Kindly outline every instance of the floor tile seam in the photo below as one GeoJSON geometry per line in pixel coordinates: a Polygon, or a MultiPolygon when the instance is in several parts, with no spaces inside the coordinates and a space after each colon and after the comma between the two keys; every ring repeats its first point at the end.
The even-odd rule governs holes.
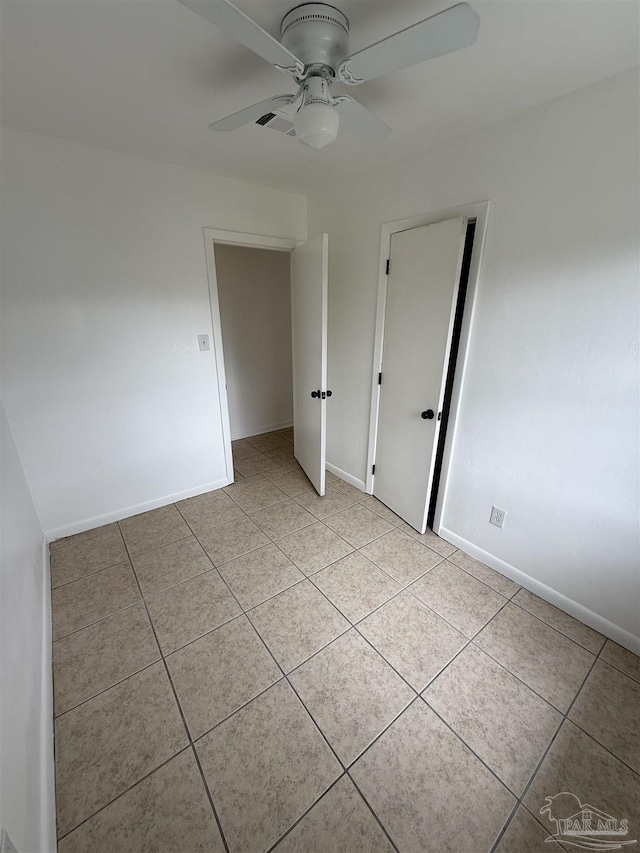
{"type": "MultiPolygon", "coordinates": [[[[75,545],[83,542],[87,542],[94,538],[113,531],[104,531],[101,533],[92,533],[108,525],[100,525],[97,527],[89,529],[76,534],[70,534],[68,538],[71,541],[56,545],[56,543],[61,543],[68,537],[62,537],[52,540],[47,543],[49,547],[50,553],[62,550],[66,548],[70,545],[75,545]],[[78,539],[74,538],[81,535],[84,538],[78,539]],[[89,533],[93,535],[84,535],[89,533]]],[[[122,535],[116,522],[111,522],[108,524],[115,524],[117,532],[122,535]]]]}
{"type": "MultiPolygon", "coordinates": [[[[268,649],[270,654],[276,661],[284,676],[287,677],[309,662],[323,651],[334,642],[354,627],[347,621],[347,626],[342,628],[339,633],[326,642],[319,648],[307,656],[304,660],[297,664],[289,670],[285,670],[284,666],[276,660],[275,653],[269,648],[267,640],[261,634],[259,629],[254,622],[249,616],[250,610],[246,615],[254,629],[258,634],[263,643],[268,649]]],[[[262,605],[257,605],[255,609],[262,605]]]]}
{"type": "Polygon", "coordinates": [[[51,587],[51,592],[67,587],[72,584],[91,577],[119,566],[123,566],[128,565],[132,567],[131,561],[128,556],[124,559],[121,559],[117,562],[109,566],[105,566],[72,579],[63,583],[51,587]]]}
{"type": "Polygon", "coordinates": [[[253,623],[252,619],[249,619],[260,640],[278,668],[289,686],[311,720],[313,725],[327,745],[333,755],[338,762],[343,773],[345,768],[343,763],[309,710],[292,683],[287,672],[286,673],[265,641],[253,623]]]}
{"type": "MultiPolygon", "coordinates": [[[[351,626],[355,628],[357,624],[365,619],[370,615],[380,609],[386,604],[397,597],[406,590],[402,589],[397,591],[391,596],[360,619],[354,621],[341,609],[339,605],[331,600],[326,592],[324,592],[315,579],[324,569],[322,569],[307,577],[318,591],[322,593],[330,602],[335,609],[349,622],[351,626]]],[[[345,558],[341,558],[323,568],[329,568],[336,565],[340,560],[345,558]]]]}
{"type": "MultiPolygon", "coordinates": [[[[516,590],[511,595],[507,595],[497,590],[489,584],[476,576],[469,571],[454,563],[450,559],[450,557],[443,557],[442,561],[450,562],[456,569],[463,572],[477,582],[481,584],[495,594],[500,596],[505,599],[506,603],[512,602],[514,597],[522,587],[518,586],[516,590]]],[[[505,577],[506,580],[511,580],[502,574],[501,577],[505,577]]],[[[490,567],[486,566],[488,568],[493,571],[490,567]]],[[[497,571],[496,574],[500,574],[497,571]]]]}
{"type": "MultiPolygon", "coordinates": [[[[524,801],[552,747],[564,726],[568,718],[569,713],[595,665],[596,659],[594,659],[575,696],[565,712],[560,711],[562,716],[557,728],[553,736],[533,770],[518,799],[513,813],[503,828],[502,832],[489,853],[494,853],[497,846],[519,806],[526,808],[524,801]]],[[[532,816],[537,820],[536,816],[532,816]]]]}
{"type": "MultiPolygon", "coordinates": [[[[401,585],[401,588],[388,599],[376,607],[362,618],[353,623],[355,627],[383,607],[392,600],[405,592],[418,602],[421,606],[425,607],[452,628],[466,640],[465,646],[473,639],[469,637],[430,605],[425,603],[418,595],[411,590],[411,586],[431,572],[435,566],[425,572],[416,579],[405,585],[401,585]]],[[[367,557],[367,559],[395,583],[399,583],[398,581],[367,557]]],[[[488,622],[473,635],[475,637],[486,625],[488,622]]],[[[362,556],[366,557],[363,553],[362,556]]]]}
{"type": "MultiPolygon", "coordinates": [[[[237,499],[229,495],[230,499],[248,516],[251,517],[250,513],[254,512],[258,512],[284,502],[291,498],[283,492],[283,497],[254,509],[248,509],[242,506],[237,499]]],[[[273,486],[277,485],[272,483],[273,486]]]]}
{"type": "Polygon", "coordinates": [[[158,590],[146,593],[143,593],[143,598],[147,601],[152,600],[161,595],[169,592],[184,584],[208,574],[217,569],[210,557],[206,555],[208,560],[211,562],[211,568],[206,569],[177,582],[158,590]]]}
{"type": "MultiPolygon", "coordinates": [[[[361,632],[353,623],[344,616],[323,591],[318,589],[328,603],[341,613],[348,623],[350,627],[346,629],[338,636],[342,636],[352,629],[356,631],[358,634],[367,644],[401,679],[409,688],[415,696],[419,695],[415,689],[382,654],[361,632]]],[[[314,653],[313,657],[325,649],[340,637],[336,637],[314,653]]],[[[303,665],[308,662],[306,660],[298,666],[292,669],[289,674],[290,674],[303,665]]]]}
{"type": "MultiPolygon", "coordinates": [[[[171,691],[172,691],[178,712],[182,720],[184,731],[187,739],[187,743],[184,748],[188,747],[191,741],[187,724],[174,687],[169,674],[167,666],[163,656],[162,658],[161,656],[160,661],[156,661],[152,664],[150,666],[154,665],[156,663],[161,662],[167,677],[170,687],[171,691]]],[[[150,615],[143,597],[142,600],[144,605],[154,638],[159,651],[161,652],[161,647],[150,615]]],[[[128,786],[126,790],[122,792],[119,796],[125,793],[132,788],[135,784],[142,780],[136,780],[132,785],[128,786]]],[[[138,580],[134,572],[134,575],[140,594],[142,594],[138,580]]],[[[173,758],[183,750],[183,748],[176,753],[173,754],[167,761],[173,758]]],[[[153,771],[159,768],[155,767],[147,776],[151,774],[153,771]]],[[[104,807],[110,804],[114,800],[110,800],[104,807]]],[[[206,791],[209,791],[205,784],[206,791]]],[[[127,547],[126,542],[125,543],[125,547],[127,547]]],[[[128,553],[128,547],[127,550],[128,553]]]]}
{"type": "Polygon", "coordinates": [[[132,672],[122,677],[72,706],[59,713],[54,713],[53,718],[55,722],[63,717],[102,695],[111,689],[123,683],[133,677],[145,671],[161,661],[162,657],[158,648],[158,657],[132,672]]]}
{"type": "MultiPolygon", "coordinates": [[[[184,535],[181,535],[171,540],[144,550],[134,555],[135,558],[143,557],[162,548],[188,538],[192,535],[192,531],[188,528],[190,532],[184,535]]],[[[133,562],[132,556],[123,534],[121,533],[124,542],[125,548],[129,556],[129,559],[133,562]]],[[[189,527],[189,526],[176,504],[169,504],[165,506],[174,506],[181,517],[189,527]]],[[[121,520],[124,521],[138,516],[130,516],[121,520]]],[[[120,522],[116,522],[120,529],[120,522]]]]}
{"type": "Polygon", "coordinates": [[[146,773],[106,803],[101,806],[95,811],[83,819],[71,829],[56,837],[57,844],[87,823],[114,803],[119,800],[159,770],[165,766],[190,748],[191,744],[187,743],[174,754],[146,773]]]}
{"type": "MultiPolygon", "coordinates": [[[[602,656],[602,651],[606,645],[606,640],[611,638],[605,638],[605,643],[600,651],[597,656],[597,660],[599,660],[606,664],[633,681],[637,684],[640,684],[640,676],[636,678],[625,671],[602,656]]],[[[624,649],[631,654],[635,654],[626,649],[624,649]]],[[[616,641],[611,640],[612,643],[616,641]]]]}
{"type": "Polygon", "coordinates": [[[450,562],[458,569],[464,572],[486,586],[493,591],[511,601],[522,587],[510,578],[485,564],[478,560],[477,562],[484,567],[495,573],[506,580],[516,585],[516,589],[509,595],[500,592],[489,584],[479,578],[467,569],[455,563],[451,558],[459,551],[467,556],[472,557],[460,549],[457,549],[454,553],[443,559],[445,559],[450,562]]]}
{"type": "MultiPolygon", "coordinates": [[[[167,663],[152,620],[146,602],[143,596],[143,601],[152,630],[158,647],[162,656],[162,664],[179,714],[181,719],[188,743],[192,748],[193,752],[203,785],[209,801],[226,853],[229,853],[229,849],[216,808],[197,754],[195,750],[193,742],[184,712],[167,663]]],[[[136,581],[142,594],[138,580],[136,575],[136,581]]]]}
{"type": "MultiPolygon", "coordinates": [[[[342,536],[336,532],[332,530],[329,526],[325,524],[323,519],[319,519],[316,517],[314,523],[307,526],[310,527],[316,524],[321,524],[334,535],[340,539],[347,545],[348,545],[351,550],[349,553],[352,553],[357,550],[357,549],[342,536]]],[[[290,535],[300,531],[293,531],[292,534],[286,534],[285,536],[279,537],[279,539],[274,541],[274,545],[275,544],[290,535]]],[[[338,559],[343,559],[342,557],[338,559]]],[[[334,563],[338,561],[333,561],[334,563]]],[[[347,556],[349,555],[344,555],[347,556]]],[[[327,567],[322,567],[325,568],[327,567]]]]}
{"type": "Polygon", "coordinates": [[[257,693],[241,703],[239,706],[231,711],[204,731],[192,737],[193,746],[196,746],[205,738],[241,711],[246,708],[266,693],[273,687],[285,680],[286,676],[280,673],[276,679],[266,687],[262,689],[257,693]]]}
{"type": "MultiPolygon", "coordinates": [[[[307,487],[298,492],[293,493],[287,492],[279,485],[277,481],[270,480],[270,482],[277,487],[286,494],[289,499],[298,503],[299,503],[297,499],[302,495],[307,494],[314,494],[315,492],[312,486],[311,487],[307,487]]],[[[295,472],[284,472],[287,473],[297,473],[295,472]]],[[[310,509],[306,511],[311,512],[310,509]]]]}
{"type": "MultiPolygon", "coordinates": [[[[417,581],[412,581],[407,586],[400,585],[400,589],[395,592],[388,598],[365,615],[354,622],[342,611],[338,605],[329,599],[330,603],[347,619],[354,628],[400,595],[405,592],[413,598],[421,605],[425,607],[445,622],[466,640],[465,647],[471,640],[444,617],[420,599],[410,590],[410,586],[417,581]]],[[[380,567],[364,554],[362,554],[369,562],[383,573],[394,583],[398,584],[399,582],[380,567]]],[[[327,594],[321,589],[313,579],[325,569],[321,569],[307,577],[326,598],[328,598],[327,594]]],[[[340,558],[324,568],[328,568],[332,565],[334,565],[344,558],[340,558]]],[[[415,580],[419,580],[431,571],[430,569],[415,580]]],[[[350,553],[362,553],[355,550],[350,553]]]]}
{"type": "Polygon", "coordinates": [[[640,781],[640,769],[635,769],[622,758],[614,753],[610,748],[600,741],[598,739],[593,733],[591,733],[569,716],[567,714],[566,719],[593,741],[601,748],[623,765],[640,781]]]}
{"type": "Polygon", "coordinates": [[[534,687],[526,682],[525,680],[487,650],[475,642],[475,640],[483,629],[480,630],[470,641],[474,647],[486,655],[514,678],[536,695],[557,712],[564,716],[565,712],[542,694],[534,687]]]}
{"type": "MultiPolygon", "coordinates": [[[[395,531],[399,532],[404,533],[404,532],[400,530],[400,526],[397,526],[375,537],[358,548],[359,551],[369,546],[375,542],[379,541],[383,537],[388,535],[395,531]]],[[[448,558],[446,558],[431,549],[427,546],[422,543],[416,543],[421,545],[425,548],[436,557],[440,558],[437,563],[425,572],[424,572],[419,576],[421,577],[425,574],[430,571],[438,565],[448,558]]],[[[412,541],[417,541],[407,534],[403,534],[406,536],[412,541]]],[[[377,517],[389,525],[389,522],[387,522],[380,516],[377,517]]],[[[412,583],[420,578],[416,578],[412,583]]],[[[367,558],[372,562],[371,558],[367,558]]]]}
{"type": "MultiPolygon", "coordinates": [[[[455,730],[442,714],[438,711],[421,695],[420,697],[425,704],[438,718],[460,742],[464,746],[470,751],[473,755],[510,794],[517,803],[519,796],[510,786],[508,782],[501,778],[498,774],[485,759],[480,757],[476,751],[464,738],[460,733],[455,730]]],[[[559,730],[561,723],[558,723],[559,730]]]]}
{"type": "Polygon", "coordinates": [[[346,774],[355,788],[386,837],[395,853],[400,853],[399,848],[394,841],[389,831],[384,824],[381,818],[379,817],[367,798],[349,771],[347,770],[346,774]]]}
{"type": "MultiPolygon", "coordinates": [[[[330,566],[334,565],[341,560],[355,552],[355,549],[345,540],[341,540],[352,549],[351,551],[341,557],[340,557],[308,575],[307,576],[304,572],[292,559],[283,549],[278,543],[289,536],[295,533],[299,533],[301,531],[295,531],[291,534],[287,534],[279,539],[272,542],[272,544],[276,545],[281,552],[291,560],[299,571],[306,575],[304,576],[308,579],[322,571],[330,566]]],[[[316,521],[314,524],[323,522],[316,521]]],[[[315,526],[313,525],[308,525],[308,527],[315,526]]],[[[307,529],[306,527],[301,529],[307,529]]]]}
{"type": "Polygon", "coordinates": [[[316,523],[317,519],[314,518],[310,521],[305,523],[301,526],[294,529],[290,530],[286,533],[277,535],[277,538],[275,538],[263,528],[261,527],[259,522],[252,518],[254,522],[270,540],[273,545],[280,539],[284,538],[288,535],[299,532],[304,529],[311,526],[316,523]]]}
{"type": "MultiPolygon", "coordinates": [[[[324,521],[324,519],[333,517],[339,513],[350,509],[354,506],[358,505],[357,501],[348,506],[329,513],[325,515],[321,518],[314,513],[313,510],[309,509],[299,502],[298,498],[302,495],[307,494],[317,494],[317,492],[313,489],[295,494],[291,496],[294,501],[304,509],[315,517],[319,521],[324,521]]],[[[326,497],[326,491],[325,494],[326,497]]]]}
{"type": "MultiPolygon", "coordinates": [[[[449,560],[455,551],[448,555],[443,555],[433,547],[425,542],[423,542],[415,536],[408,532],[404,530],[400,531],[403,532],[419,544],[438,554],[443,557],[443,559],[449,560]]],[[[408,522],[403,522],[403,524],[409,526],[408,522]]],[[[414,528],[410,528],[416,533],[417,533],[414,528]]],[[[438,535],[434,533],[435,537],[438,535]]],[[[422,533],[417,535],[423,535],[422,533]]],[[[458,548],[454,550],[459,550],[458,548]]],[[[402,525],[399,526],[402,527],[402,525]]],[[[447,540],[441,540],[446,541],[447,540]]]]}
{"type": "Polygon", "coordinates": [[[405,591],[414,597],[418,601],[433,612],[459,633],[463,635],[469,641],[476,637],[503,608],[509,601],[505,601],[499,608],[483,625],[470,635],[452,622],[444,615],[432,604],[428,604],[415,592],[411,588],[417,581],[422,580],[425,576],[429,574],[431,569],[414,582],[404,589],[405,591]]]}
{"type": "Polygon", "coordinates": [[[52,637],[52,646],[59,642],[84,630],[105,621],[115,615],[130,609],[144,602],[144,598],[140,598],[130,604],[112,611],[98,619],[81,626],[66,634],[56,637],[52,637]]]}
{"type": "MultiPolygon", "coordinates": [[[[202,545],[197,538],[195,534],[193,534],[198,544],[202,548],[205,557],[210,564],[210,568],[199,571],[195,574],[161,589],[153,592],[142,593],[144,599],[149,600],[154,598],[189,581],[206,574],[217,568],[202,545]]],[[[142,591],[142,582],[134,565],[133,570],[142,591]]]]}
{"type": "MultiPolygon", "coordinates": [[[[400,585],[402,589],[408,591],[411,586],[423,578],[443,562],[442,559],[428,569],[427,569],[407,583],[400,581],[396,578],[386,569],[381,566],[365,553],[363,550],[373,543],[368,543],[359,549],[357,549],[359,553],[381,571],[395,583],[400,585]]],[[[414,597],[418,597],[414,593],[414,597]]]]}
{"type": "MultiPolygon", "coordinates": [[[[236,520],[241,517],[241,515],[221,521],[217,522],[206,527],[202,530],[198,531],[194,528],[180,509],[176,504],[176,508],[185,523],[190,531],[189,537],[182,537],[187,539],[191,536],[195,536],[202,548],[203,547],[198,538],[198,533],[202,534],[223,524],[236,520]]],[[[245,511],[240,507],[238,505],[230,496],[226,495],[231,501],[232,499],[234,505],[241,513],[246,515],[245,511]]],[[[170,545],[174,543],[166,543],[170,545]]]]}
{"type": "MultiPolygon", "coordinates": [[[[595,652],[590,649],[568,635],[568,634],[552,625],[541,617],[521,605],[512,598],[509,602],[551,629],[580,648],[597,658],[600,656],[600,652],[595,652]]],[[[588,628],[590,628],[586,624],[576,619],[578,623],[588,628]]],[[[601,647],[601,650],[604,645],[606,641],[605,637],[601,647]]],[[[565,614],[569,616],[571,614],[565,614]]]]}
{"type": "Polygon", "coordinates": [[[266,853],[272,853],[279,844],[298,826],[316,805],[327,796],[332,789],[347,775],[344,770],[337,779],[305,810],[301,816],[297,818],[293,824],[266,850],[266,853]]]}
{"type": "MultiPolygon", "coordinates": [[[[491,618],[488,622],[473,635],[470,639],[476,647],[489,656],[493,660],[509,672],[516,678],[523,683],[550,705],[556,709],[559,713],[566,713],[541,694],[535,688],[528,684],[519,676],[492,654],[477,643],[476,641],[480,633],[482,633],[509,603],[512,601],[508,600],[491,618]]],[[[600,656],[596,655],[573,641],[578,648],[591,654],[594,660],[590,662],[589,674],[600,656]]],[[[554,629],[561,636],[566,639],[571,640],[567,636],[554,629]]],[[[538,619],[543,624],[552,629],[552,627],[542,620],[538,619]]],[[[577,691],[580,692],[584,683],[583,681],[577,691]]],[[[573,706],[577,694],[571,702],[573,706]]]]}
{"type": "MultiPolygon", "coordinates": [[[[48,543],[50,553],[57,553],[65,551],[68,547],[73,547],[80,544],[109,535],[113,534],[114,530],[108,530],[101,533],[96,533],[75,541],[71,541],[53,548],[51,547],[56,541],[60,542],[60,539],[48,543]]],[[[115,530],[123,541],[122,533],[117,522],[111,522],[116,524],[115,530]]],[[[88,533],[94,530],[99,530],[100,527],[96,528],[92,528],[79,534],[74,534],[79,536],[84,533],[88,533]]]]}
{"type": "Polygon", "coordinates": [[[199,641],[211,634],[220,628],[227,626],[234,621],[245,615],[244,611],[241,611],[219,623],[213,627],[208,629],[201,634],[176,648],[169,651],[164,652],[161,646],[161,657],[165,659],[185,649],[194,643],[199,641]]]}
{"type": "Polygon", "coordinates": [[[166,660],[163,656],[162,662],[182,721],[188,741],[188,745],[191,747],[205,791],[207,795],[211,809],[218,827],[218,830],[226,852],[229,853],[229,849],[215,805],[198,755],[187,723],[186,716],[183,709],[166,660]]]}
{"type": "MultiPolygon", "coordinates": [[[[304,581],[309,579],[292,563],[295,569],[300,573],[302,577],[285,587],[270,595],[264,599],[252,604],[246,608],[240,603],[240,607],[245,615],[252,610],[272,600],[283,593],[304,582],[304,581]]],[[[274,542],[269,544],[275,544],[274,542]]]]}
{"type": "MultiPolygon", "coordinates": [[[[198,539],[198,534],[194,534],[198,542],[205,552],[205,553],[215,569],[220,570],[220,568],[227,566],[233,561],[244,557],[269,545],[274,543],[270,541],[257,546],[235,556],[230,559],[220,563],[216,563],[210,556],[206,549],[205,545],[198,539]]],[[[244,515],[255,524],[249,515],[244,515]]],[[[256,524],[260,532],[264,533],[258,525],[256,524]]],[[[231,520],[240,520],[239,518],[231,520]]]]}
{"type": "MultiPolygon", "coordinates": [[[[236,469],[243,479],[249,476],[259,473],[269,479],[268,475],[271,473],[276,473],[281,472],[284,466],[280,463],[277,463],[269,457],[265,458],[274,463],[267,468],[263,468],[250,474],[243,474],[240,468],[236,469]]],[[[239,460],[240,464],[248,460],[239,460]]],[[[249,460],[255,457],[248,457],[249,460]]]]}

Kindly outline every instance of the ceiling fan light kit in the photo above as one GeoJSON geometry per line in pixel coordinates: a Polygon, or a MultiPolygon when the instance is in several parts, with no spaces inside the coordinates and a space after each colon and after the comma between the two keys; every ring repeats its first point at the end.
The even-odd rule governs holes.
{"type": "Polygon", "coordinates": [[[310,77],[304,85],[304,91],[302,103],[297,112],[294,121],[296,136],[299,141],[317,150],[322,148],[336,140],[338,135],[340,117],[333,104],[329,94],[327,82],[323,77],[310,77]]]}
{"type": "Polygon", "coordinates": [[[209,126],[213,131],[229,131],[250,123],[272,127],[315,149],[323,148],[336,140],[340,126],[364,143],[381,142],[392,131],[386,124],[355,99],[347,95],[331,96],[330,87],[335,82],[355,86],[385,74],[397,71],[471,45],[476,41],[480,22],[478,15],[466,2],[459,3],[349,56],[349,21],[336,7],[321,3],[307,3],[291,9],[282,20],[279,43],[229,0],[178,0],[183,4],[209,21],[295,80],[299,87],[295,94],[277,95],[218,120],[209,126]],[[292,123],[276,116],[276,110],[299,102],[300,106],[292,123]]]}

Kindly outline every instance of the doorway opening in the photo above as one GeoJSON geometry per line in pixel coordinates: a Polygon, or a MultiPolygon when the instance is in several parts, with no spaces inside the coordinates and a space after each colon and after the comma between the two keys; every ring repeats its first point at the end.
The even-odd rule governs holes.
{"type": "MultiPolygon", "coordinates": [[[[293,405],[290,266],[289,252],[221,244],[215,246],[215,260],[222,339],[224,353],[231,438],[232,442],[289,428],[293,426],[293,405]]],[[[269,470],[269,461],[260,454],[251,459],[234,459],[234,470],[242,476],[269,470]]]]}
{"type": "MultiPolygon", "coordinates": [[[[325,493],[326,443],[326,403],[330,393],[326,387],[328,270],[328,235],[320,234],[305,243],[289,239],[204,228],[215,363],[227,486],[235,481],[232,440],[236,442],[236,462],[240,462],[239,443],[252,436],[262,436],[258,443],[271,451],[291,452],[290,448],[278,443],[287,439],[293,442],[293,456],[319,495],[325,493]]],[[[243,476],[261,473],[255,466],[270,465],[269,461],[258,457],[252,461],[243,461],[236,470],[243,476]]],[[[262,448],[253,446],[251,452],[255,457],[262,448]]]]}
{"type": "Polygon", "coordinates": [[[455,436],[461,389],[463,384],[481,255],[485,236],[489,203],[484,202],[383,225],[372,393],[367,489],[422,534],[427,527],[439,533],[447,492],[447,482],[455,436]]]}

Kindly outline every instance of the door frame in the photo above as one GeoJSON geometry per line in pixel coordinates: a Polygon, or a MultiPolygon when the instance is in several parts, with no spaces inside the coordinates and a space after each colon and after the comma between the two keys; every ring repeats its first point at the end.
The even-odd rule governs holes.
{"type": "MultiPolygon", "coordinates": [[[[440,532],[447,494],[450,469],[460,406],[461,395],[469,357],[469,343],[476,307],[477,290],[489,216],[490,203],[489,200],[427,213],[382,224],[381,233],[375,337],[371,389],[371,401],[366,484],[366,493],[373,494],[374,479],[373,468],[376,454],[380,393],[379,375],[382,369],[385,320],[388,277],[387,272],[387,261],[390,257],[392,236],[396,233],[460,217],[477,220],[458,352],[458,358],[453,385],[449,418],[447,427],[433,528],[436,533],[440,532]]],[[[454,303],[451,308],[454,314],[456,307],[454,303]]],[[[445,373],[449,367],[447,358],[445,373]]]]}
{"type": "Polygon", "coordinates": [[[234,483],[234,477],[228,400],[218,290],[218,283],[215,260],[215,243],[250,248],[290,251],[302,245],[305,241],[274,236],[207,228],[203,228],[204,238],[213,344],[212,349],[218,389],[218,397],[221,416],[224,454],[225,458],[225,474],[229,484],[234,483]]]}

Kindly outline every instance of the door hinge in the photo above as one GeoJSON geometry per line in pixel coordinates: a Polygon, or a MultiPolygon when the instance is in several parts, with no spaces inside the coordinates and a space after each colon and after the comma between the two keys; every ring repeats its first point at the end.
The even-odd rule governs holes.
{"type": "Polygon", "coordinates": [[[382,381],[382,372],[379,372],[378,379],[378,385],[381,385],[382,381]]]}
{"type": "Polygon", "coordinates": [[[387,259],[386,264],[386,275],[388,276],[390,272],[390,259],[387,259]]]}
{"type": "Polygon", "coordinates": [[[376,464],[375,466],[375,463],[372,467],[372,474],[375,475],[376,464]]]}

